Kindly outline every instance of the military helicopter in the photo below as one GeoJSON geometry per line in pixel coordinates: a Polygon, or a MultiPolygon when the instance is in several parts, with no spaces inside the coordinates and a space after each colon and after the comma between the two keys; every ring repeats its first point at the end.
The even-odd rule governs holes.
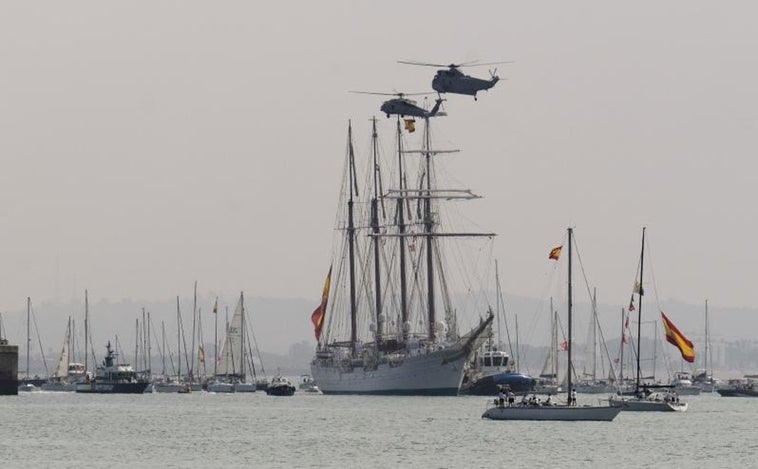
{"type": "Polygon", "coordinates": [[[470,62],[457,64],[452,63],[448,65],[427,63],[412,61],[398,61],[398,63],[421,66],[442,67],[446,67],[448,69],[438,70],[432,82],[432,88],[439,93],[453,93],[473,96],[476,101],[476,92],[490,89],[499,81],[499,77],[495,74],[498,69],[490,70],[491,79],[487,80],[473,77],[465,74],[459,70],[462,67],[484,66],[508,63],[512,63],[512,61],[506,61],[483,63],[470,62]]]}
{"type": "Polygon", "coordinates": [[[405,96],[418,95],[428,95],[433,93],[383,93],[356,91],[351,91],[354,93],[378,95],[391,96],[398,96],[383,102],[380,110],[385,113],[388,118],[392,115],[398,115],[402,117],[409,116],[424,118],[429,118],[438,115],[445,115],[439,112],[440,107],[444,99],[440,98],[436,99],[434,107],[428,111],[417,105],[415,101],[407,98],[405,96]]]}

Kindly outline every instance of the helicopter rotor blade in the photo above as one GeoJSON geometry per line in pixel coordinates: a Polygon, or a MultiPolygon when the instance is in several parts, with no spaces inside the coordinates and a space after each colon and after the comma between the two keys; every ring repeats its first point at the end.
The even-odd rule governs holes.
{"type": "Polygon", "coordinates": [[[475,61],[471,62],[463,63],[456,66],[461,67],[470,67],[487,66],[491,65],[508,64],[514,63],[514,61],[500,61],[494,62],[478,63],[475,61]]]}
{"type": "Polygon", "coordinates": [[[436,93],[430,92],[423,92],[409,93],[397,92],[389,93],[377,92],[355,91],[350,90],[349,93],[366,94],[374,95],[393,96],[403,97],[406,96],[431,95],[436,93]]]}
{"type": "Polygon", "coordinates": [[[414,61],[397,61],[397,63],[412,65],[422,66],[441,67],[455,67],[455,64],[439,64],[429,63],[414,61]]]}

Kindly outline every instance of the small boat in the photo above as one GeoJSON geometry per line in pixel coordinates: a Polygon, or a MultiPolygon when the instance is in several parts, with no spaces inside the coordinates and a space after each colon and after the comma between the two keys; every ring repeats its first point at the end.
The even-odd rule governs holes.
{"type": "Polygon", "coordinates": [[[680,402],[678,396],[673,392],[649,392],[645,387],[643,391],[635,396],[624,396],[614,395],[609,398],[610,405],[620,407],[623,411],[650,412],[685,412],[688,408],[687,402],[680,402]]]}
{"type": "Polygon", "coordinates": [[[291,383],[288,379],[281,376],[275,376],[271,381],[266,391],[267,395],[280,396],[291,396],[295,393],[296,389],[291,383]]]}
{"type": "Polygon", "coordinates": [[[758,397],[758,375],[746,375],[745,378],[739,379],[733,379],[728,381],[728,384],[720,386],[716,389],[719,395],[723,397],[758,397]]]}
{"type": "Polygon", "coordinates": [[[233,383],[218,380],[214,380],[207,383],[207,392],[222,393],[235,393],[235,388],[233,383]]]}
{"type": "Polygon", "coordinates": [[[318,386],[315,382],[311,376],[306,374],[300,376],[300,382],[298,387],[299,391],[306,393],[321,394],[321,392],[318,386]]]}
{"type": "Polygon", "coordinates": [[[23,383],[18,386],[18,391],[21,392],[35,392],[40,390],[38,387],[31,383],[23,383]]]}
{"type": "MultiPolygon", "coordinates": [[[[622,411],[621,407],[612,405],[578,405],[576,398],[576,392],[572,386],[572,263],[573,228],[568,228],[567,232],[568,242],[568,306],[567,310],[568,322],[568,339],[566,343],[567,359],[567,380],[568,398],[566,403],[552,404],[552,396],[548,396],[544,403],[540,404],[539,400],[534,397],[530,402],[523,398],[520,405],[510,402],[506,406],[502,398],[495,400],[495,405],[490,407],[482,414],[482,418],[494,420],[521,420],[544,421],[611,421],[622,411]]],[[[552,250],[549,258],[557,260],[561,247],[552,250]]]]}
{"type": "Polygon", "coordinates": [[[188,385],[182,382],[178,381],[157,381],[152,384],[152,392],[157,393],[178,393],[187,388],[188,388],[188,385]]]}
{"type": "Polygon", "coordinates": [[[674,379],[670,383],[678,395],[699,395],[703,389],[693,383],[692,375],[685,371],[674,372],[674,379]]]}
{"type": "Polygon", "coordinates": [[[506,352],[499,350],[486,350],[475,357],[474,365],[464,375],[459,394],[464,395],[495,396],[501,388],[508,389],[516,393],[527,392],[534,390],[536,381],[533,377],[516,371],[510,368],[508,363],[509,357],[506,352]]]}

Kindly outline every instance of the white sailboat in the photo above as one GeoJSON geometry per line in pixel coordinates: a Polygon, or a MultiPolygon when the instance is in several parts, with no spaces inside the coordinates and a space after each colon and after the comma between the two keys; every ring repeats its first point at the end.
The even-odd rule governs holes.
{"type": "Polygon", "coordinates": [[[713,377],[712,360],[712,347],[710,341],[710,332],[708,312],[708,301],[706,298],[705,303],[705,332],[703,362],[703,368],[696,370],[692,378],[693,384],[701,389],[702,392],[707,393],[712,393],[716,391],[719,384],[719,380],[713,377]]]}
{"type": "MultiPolygon", "coordinates": [[[[673,395],[662,388],[642,382],[640,359],[641,327],[642,321],[642,298],[644,294],[643,281],[643,275],[645,243],[645,228],[643,228],[642,237],[642,245],[639,266],[639,281],[635,283],[634,291],[638,296],[638,303],[637,307],[638,315],[636,349],[636,368],[635,391],[634,396],[627,396],[617,395],[610,398],[611,404],[620,406],[624,411],[643,411],[666,412],[670,411],[683,412],[687,410],[688,404],[679,400],[677,396],[673,395]],[[662,391],[654,391],[658,388],[662,391]]],[[[628,309],[632,310],[633,302],[628,309]]]]}
{"type": "Polygon", "coordinates": [[[245,315],[244,294],[241,293],[231,321],[226,328],[226,335],[220,354],[216,373],[213,380],[207,384],[207,391],[220,393],[241,392],[255,392],[256,388],[255,383],[247,382],[247,371],[250,357],[245,348],[245,332],[246,324],[245,315]]]}
{"type": "Polygon", "coordinates": [[[573,372],[572,368],[572,306],[573,302],[572,291],[572,260],[573,228],[568,228],[568,292],[567,321],[568,336],[567,345],[567,386],[568,398],[566,403],[555,405],[536,405],[532,404],[520,405],[495,405],[487,409],[481,417],[493,420],[584,421],[612,421],[622,409],[618,407],[607,405],[579,405],[576,401],[576,392],[573,388],[572,379],[573,372]]]}
{"type": "Polygon", "coordinates": [[[70,361],[72,356],[73,324],[71,317],[69,317],[65,333],[62,347],[57,366],[51,379],[41,385],[41,389],[45,391],[68,392],[75,392],[77,382],[84,379],[85,375],[85,368],[84,364],[70,361]]]}
{"type": "Polygon", "coordinates": [[[373,187],[366,199],[360,199],[352,138],[352,127],[348,128],[347,161],[340,206],[343,211],[337,222],[338,248],[333,260],[334,279],[330,268],[325,285],[321,303],[311,317],[316,328],[317,350],[311,365],[311,375],[325,394],[444,395],[457,395],[463,376],[464,365],[480,345],[494,318],[492,311],[465,335],[458,334],[457,311],[448,292],[449,283],[457,272],[445,269],[446,244],[473,237],[494,237],[493,233],[444,232],[439,222],[443,217],[436,202],[447,200],[463,200],[479,198],[468,190],[437,188],[434,159],[448,152],[431,149],[428,117],[425,121],[423,150],[419,151],[404,151],[400,118],[397,122],[397,188],[383,192],[378,152],[376,120],[372,123],[372,157],[370,175],[373,187]],[[406,162],[412,154],[421,154],[418,171],[414,173],[406,170],[406,162]],[[418,188],[409,188],[408,180],[418,180],[418,188]]]}

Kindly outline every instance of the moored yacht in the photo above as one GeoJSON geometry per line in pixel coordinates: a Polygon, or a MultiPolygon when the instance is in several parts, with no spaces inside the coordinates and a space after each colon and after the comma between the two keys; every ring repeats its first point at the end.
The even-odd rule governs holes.
{"type": "Polygon", "coordinates": [[[85,381],[77,384],[76,389],[76,393],[129,393],[140,394],[144,392],[149,383],[145,380],[139,379],[137,374],[130,364],[118,364],[116,361],[118,354],[113,351],[109,341],[106,346],[107,351],[102,366],[97,367],[96,372],[94,377],[89,376],[85,381]]]}

